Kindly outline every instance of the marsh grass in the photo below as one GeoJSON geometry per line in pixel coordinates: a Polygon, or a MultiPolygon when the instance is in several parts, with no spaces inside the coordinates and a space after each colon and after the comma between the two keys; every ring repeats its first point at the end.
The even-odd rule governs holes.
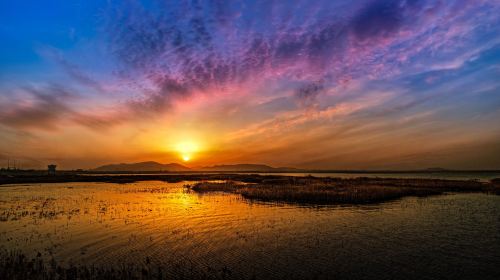
{"type": "Polygon", "coordinates": [[[491,180],[491,185],[488,187],[487,192],[493,194],[500,195],[500,178],[496,178],[491,180]]]}
{"type": "Polygon", "coordinates": [[[15,184],[51,183],[85,182],[101,182],[123,184],[127,184],[142,181],[162,181],[172,183],[177,183],[185,181],[198,181],[207,180],[211,181],[222,180],[234,180],[242,182],[255,183],[261,182],[265,179],[283,177],[278,175],[270,175],[262,176],[254,174],[220,174],[216,173],[212,174],[132,174],[119,175],[119,174],[112,175],[100,174],[96,174],[92,176],[71,173],[52,176],[41,175],[37,173],[28,173],[26,174],[4,175],[0,174],[0,185],[15,184]]]}
{"type": "Polygon", "coordinates": [[[208,192],[230,192],[228,193],[236,192],[242,188],[246,186],[245,185],[237,182],[228,180],[229,181],[217,182],[213,182],[205,181],[193,184],[194,185],[186,185],[187,188],[199,193],[208,192]]]}
{"type": "Polygon", "coordinates": [[[172,262],[168,265],[158,265],[153,263],[149,257],[144,258],[142,265],[134,264],[123,264],[119,266],[107,267],[88,265],[78,265],[74,264],[64,265],[53,259],[46,261],[39,252],[34,258],[29,258],[25,254],[15,251],[0,250],[0,275],[1,279],[31,279],[35,280],[56,279],[66,280],[67,279],[79,279],[84,280],[89,279],[102,280],[135,279],[219,279],[233,279],[231,270],[227,267],[217,268],[219,269],[209,267],[203,268],[194,266],[191,262],[181,259],[172,262]]]}
{"type": "Polygon", "coordinates": [[[367,178],[344,179],[336,178],[294,177],[284,177],[279,179],[265,180],[256,184],[239,184],[233,181],[229,181],[222,183],[214,183],[202,182],[186,186],[197,193],[216,192],[226,192],[239,194],[246,199],[263,201],[320,204],[357,204],[374,203],[397,199],[408,196],[422,196],[437,195],[446,192],[478,192],[485,191],[494,184],[486,184],[473,180],[466,181],[452,180],[418,179],[401,179],[367,178]]]}

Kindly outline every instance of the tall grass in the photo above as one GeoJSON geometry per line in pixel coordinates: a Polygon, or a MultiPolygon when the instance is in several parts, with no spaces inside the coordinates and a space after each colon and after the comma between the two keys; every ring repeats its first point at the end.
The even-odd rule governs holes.
{"type": "Polygon", "coordinates": [[[129,264],[123,264],[119,266],[111,267],[105,267],[90,265],[63,265],[53,259],[48,261],[43,259],[40,253],[34,258],[29,258],[25,254],[15,251],[8,251],[4,249],[0,251],[0,279],[20,279],[41,280],[54,279],[67,280],[74,279],[85,280],[89,279],[98,280],[139,279],[181,279],[185,280],[192,279],[234,279],[231,274],[231,270],[226,267],[218,269],[207,269],[199,267],[193,267],[192,263],[187,261],[179,260],[167,265],[156,265],[151,262],[149,258],[144,261],[145,265],[129,264]]]}
{"type": "Polygon", "coordinates": [[[500,178],[496,178],[491,180],[491,184],[488,189],[488,192],[493,194],[500,195],[500,178]]]}
{"type": "Polygon", "coordinates": [[[491,184],[486,184],[473,180],[464,181],[454,180],[414,179],[357,178],[351,179],[305,177],[285,177],[269,180],[264,180],[260,183],[243,185],[230,181],[223,183],[213,183],[201,182],[188,187],[194,191],[202,193],[207,192],[226,192],[239,194],[245,198],[255,200],[300,203],[323,204],[356,204],[373,203],[396,199],[408,196],[424,196],[441,194],[445,192],[477,192],[486,190],[491,184]]]}

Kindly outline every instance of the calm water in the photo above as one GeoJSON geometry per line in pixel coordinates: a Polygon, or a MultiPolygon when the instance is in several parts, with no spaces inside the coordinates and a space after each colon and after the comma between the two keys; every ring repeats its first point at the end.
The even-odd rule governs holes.
{"type": "Polygon", "coordinates": [[[467,180],[474,179],[482,181],[488,181],[495,178],[500,178],[500,172],[441,172],[419,173],[413,172],[415,173],[257,173],[263,175],[271,175],[276,174],[286,176],[309,176],[309,175],[317,177],[348,178],[369,177],[392,178],[411,178],[434,179],[462,180],[467,180]]]}
{"type": "MultiPolygon", "coordinates": [[[[434,179],[463,180],[471,180],[471,179],[483,181],[488,181],[495,178],[500,178],[500,172],[465,172],[467,171],[455,172],[452,171],[448,172],[432,172],[424,173],[426,172],[417,173],[419,172],[401,173],[350,173],[346,172],[342,173],[325,173],[327,172],[319,173],[301,173],[297,172],[291,173],[275,173],[243,172],[236,174],[249,174],[270,175],[293,176],[297,176],[301,177],[310,175],[316,177],[348,178],[367,177],[394,178],[411,178],[434,179]]],[[[174,175],[197,174],[215,174],[213,173],[199,173],[195,172],[183,173],[139,173],[96,173],[83,173],[79,175],[96,176],[106,175],[110,176],[139,175],[167,175],[165,174],[174,175]]]]}
{"type": "Polygon", "coordinates": [[[0,250],[19,250],[31,256],[40,252],[47,259],[54,259],[65,264],[90,264],[109,267],[125,263],[168,265],[174,263],[184,263],[183,268],[199,271],[230,271],[231,278],[245,278],[306,279],[317,277],[321,279],[378,279],[392,278],[407,279],[500,279],[500,196],[480,194],[454,194],[424,198],[406,198],[398,201],[370,206],[312,207],[251,203],[235,195],[223,194],[200,195],[187,192],[183,187],[184,183],[139,182],[131,184],[81,183],[0,186],[0,250]]]}

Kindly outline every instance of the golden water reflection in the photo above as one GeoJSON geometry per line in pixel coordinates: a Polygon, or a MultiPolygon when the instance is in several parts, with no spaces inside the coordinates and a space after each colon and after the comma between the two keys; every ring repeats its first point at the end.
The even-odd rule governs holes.
{"type": "Polygon", "coordinates": [[[130,184],[92,183],[73,183],[5,186],[0,188],[0,249],[21,251],[27,254],[41,253],[43,257],[64,263],[90,264],[105,266],[127,263],[139,264],[148,261],[165,266],[173,261],[181,259],[203,269],[230,267],[235,277],[250,278],[254,276],[282,278],[287,277],[296,278],[326,275],[333,272],[361,273],[365,271],[391,273],[395,261],[402,265],[398,273],[411,275],[416,270],[429,271],[430,262],[434,267],[434,274],[439,275],[441,267],[434,262],[446,260],[450,262],[447,266],[473,266],[488,270],[497,259],[500,249],[498,228],[500,208],[499,197],[480,194],[465,194],[423,198],[409,198],[381,205],[338,207],[302,207],[294,205],[274,205],[250,202],[236,195],[220,194],[198,195],[182,187],[188,183],[138,182],[130,184]],[[467,258],[467,254],[474,254],[476,258],[467,258]]]}

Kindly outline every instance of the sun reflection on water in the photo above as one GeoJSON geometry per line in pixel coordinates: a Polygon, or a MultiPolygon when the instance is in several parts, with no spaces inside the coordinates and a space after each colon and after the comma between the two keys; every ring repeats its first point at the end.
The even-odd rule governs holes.
{"type": "MultiPolygon", "coordinates": [[[[345,267],[375,260],[364,258],[367,247],[384,248],[395,245],[397,249],[429,245],[430,250],[436,247],[434,240],[447,240],[447,231],[458,237],[446,246],[452,250],[466,249],[490,252],[480,244],[491,246],[492,242],[482,242],[499,236],[496,227],[487,226],[495,223],[497,215],[484,215],[484,213],[499,213],[498,197],[465,194],[424,199],[412,198],[376,206],[376,211],[368,211],[361,207],[345,207],[311,208],[250,202],[237,195],[220,193],[200,194],[191,192],[183,186],[192,182],[169,183],[148,181],[126,184],[98,183],[71,183],[5,187],[0,188],[0,249],[20,250],[29,254],[40,252],[44,258],[88,265],[117,265],[142,262],[146,260],[169,267],[177,260],[186,260],[199,267],[232,268],[235,278],[248,278],[256,272],[261,273],[259,278],[267,278],[265,273],[272,270],[283,279],[290,270],[300,278],[308,278],[312,272],[323,271],[325,275],[337,266],[331,266],[333,258],[345,267]],[[475,224],[483,222],[474,238],[460,238],[472,233],[465,227],[452,225],[475,224]],[[479,239],[474,248],[459,242],[479,239]],[[463,211],[473,205],[477,211],[463,211]],[[350,261],[362,257],[361,263],[350,261]],[[404,231],[398,230],[405,223],[404,231]],[[458,211],[464,215],[452,215],[458,211]],[[436,234],[444,235],[436,239],[436,234]]],[[[375,261],[391,263],[393,259],[382,256],[375,261]]]]}

